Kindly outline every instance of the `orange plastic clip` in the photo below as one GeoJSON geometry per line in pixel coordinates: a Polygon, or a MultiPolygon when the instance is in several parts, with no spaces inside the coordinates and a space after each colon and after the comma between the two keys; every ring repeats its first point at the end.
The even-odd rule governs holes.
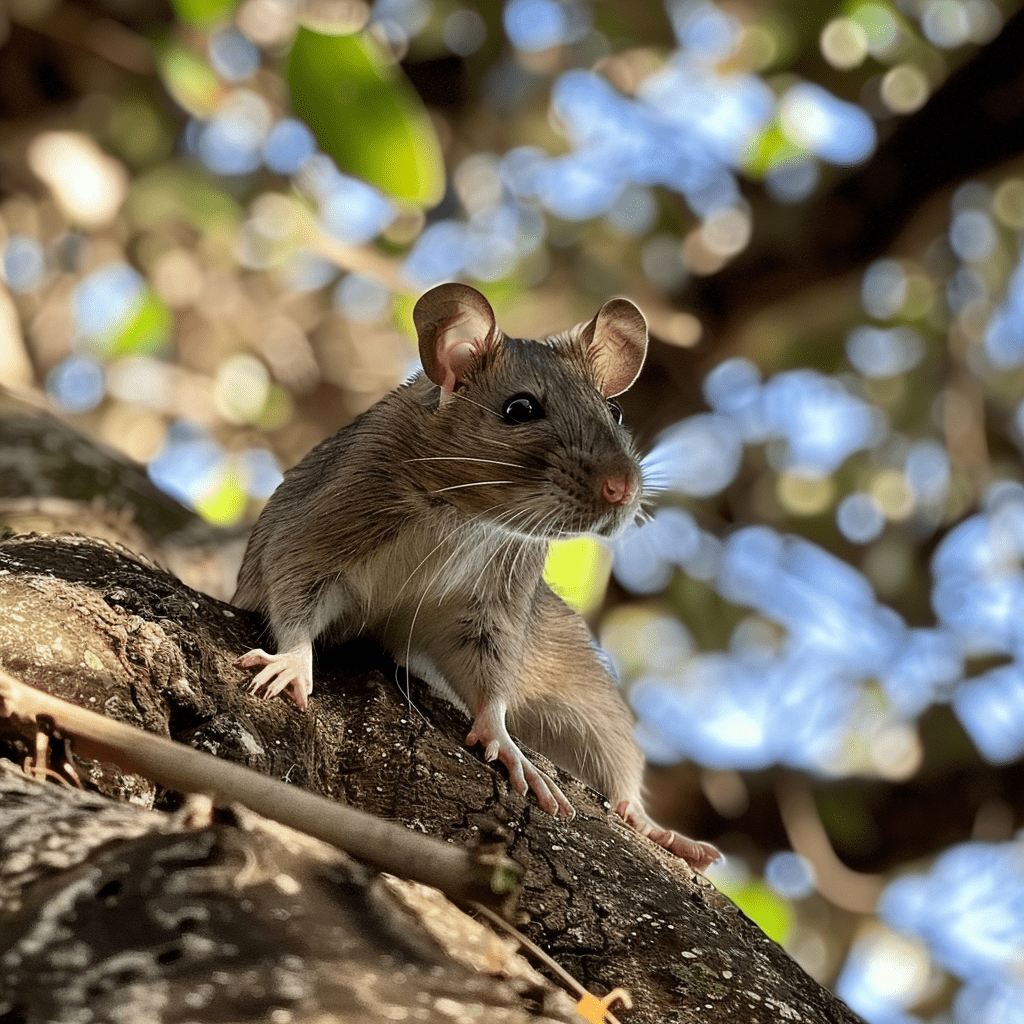
{"type": "Polygon", "coordinates": [[[615,988],[605,996],[600,998],[588,992],[580,999],[577,1005],[577,1011],[588,1024],[605,1024],[611,1017],[609,1010],[612,1004],[620,1000],[626,1010],[632,1009],[632,1001],[628,992],[621,988],[615,988]]]}

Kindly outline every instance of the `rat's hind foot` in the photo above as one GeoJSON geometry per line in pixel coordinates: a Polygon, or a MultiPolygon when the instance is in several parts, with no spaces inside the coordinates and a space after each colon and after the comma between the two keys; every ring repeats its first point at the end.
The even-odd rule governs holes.
{"type": "Polygon", "coordinates": [[[513,787],[524,796],[531,788],[537,796],[540,807],[552,816],[574,817],[575,812],[571,804],[554,781],[530,761],[522,752],[507,731],[504,720],[506,708],[499,704],[485,704],[478,714],[466,739],[468,747],[479,743],[485,747],[485,759],[489,761],[500,760],[508,770],[513,787]]]}
{"type": "Polygon", "coordinates": [[[260,649],[254,649],[239,657],[235,663],[241,667],[263,667],[248,686],[252,693],[270,698],[286,690],[300,711],[305,709],[312,690],[312,660],[311,651],[295,650],[269,654],[260,649]]]}
{"type": "Polygon", "coordinates": [[[710,844],[694,840],[656,825],[635,801],[623,800],[615,806],[615,811],[624,821],[643,835],[685,861],[697,871],[702,871],[721,857],[720,851],[710,844]]]}

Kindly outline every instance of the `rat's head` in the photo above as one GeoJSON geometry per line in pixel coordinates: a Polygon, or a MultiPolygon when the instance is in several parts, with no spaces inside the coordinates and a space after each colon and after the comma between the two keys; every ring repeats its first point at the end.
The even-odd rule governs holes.
{"type": "Polygon", "coordinates": [[[607,301],[592,320],[540,342],[508,338],[498,328],[487,298],[469,286],[449,283],[435,288],[420,297],[413,312],[424,373],[438,388],[437,406],[432,409],[431,455],[416,460],[424,471],[429,492],[470,516],[479,516],[514,532],[548,538],[591,532],[609,537],[639,515],[643,478],[615,396],[629,388],[639,374],[646,353],[647,331],[643,315],[629,300],[618,298],[607,301]]]}

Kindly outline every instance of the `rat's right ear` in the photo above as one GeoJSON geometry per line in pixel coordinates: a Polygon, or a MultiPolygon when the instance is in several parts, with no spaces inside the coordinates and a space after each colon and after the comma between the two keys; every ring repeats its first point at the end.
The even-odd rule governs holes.
{"type": "Polygon", "coordinates": [[[413,318],[418,336],[420,357],[427,377],[442,388],[442,399],[451,394],[465,372],[483,353],[496,345],[500,337],[491,305],[480,292],[470,286],[458,283],[448,283],[433,288],[420,297],[413,310],[413,318]]]}

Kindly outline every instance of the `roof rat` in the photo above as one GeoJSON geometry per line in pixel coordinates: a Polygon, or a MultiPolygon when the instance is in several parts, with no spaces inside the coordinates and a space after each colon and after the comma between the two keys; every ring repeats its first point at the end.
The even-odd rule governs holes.
{"type": "Polygon", "coordinates": [[[714,848],[653,825],[640,801],[643,758],[632,736],[632,718],[583,619],[560,600],[542,579],[548,541],[587,533],[611,537],[639,516],[643,483],[641,470],[615,398],[638,376],[646,354],[647,326],[640,309],[624,298],[609,299],[591,321],[541,341],[508,338],[499,330],[487,298],[468,285],[449,283],[425,292],[413,310],[423,371],[315,448],[288,472],[254,524],[233,603],[266,614],[278,652],[250,651],[238,660],[243,667],[259,667],[251,690],[269,697],[285,691],[303,709],[313,687],[312,644],[324,632],[338,640],[362,633],[375,637],[396,659],[448,694],[455,693],[474,716],[466,744],[483,744],[486,759],[503,761],[518,792],[533,790],[545,811],[571,817],[574,809],[554,781],[523,755],[508,729],[606,795],[624,820],[700,870],[719,856],[714,848]]]}

